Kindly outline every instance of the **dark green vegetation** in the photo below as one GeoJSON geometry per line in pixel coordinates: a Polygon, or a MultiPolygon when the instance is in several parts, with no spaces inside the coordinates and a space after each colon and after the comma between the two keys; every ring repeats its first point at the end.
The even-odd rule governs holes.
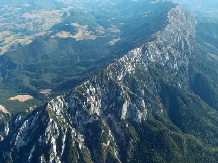
{"type": "MultiPolygon", "coordinates": [[[[213,81],[212,76],[215,74],[203,73],[209,62],[216,63],[218,60],[208,60],[207,53],[203,50],[198,59],[193,58],[190,63],[189,68],[189,88],[186,89],[178,87],[178,81],[183,80],[183,76],[172,76],[176,71],[181,75],[183,72],[166,68],[167,67],[157,64],[149,67],[148,71],[137,69],[136,73],[126,76],[122,81],[122,85],[124,92],[123,96],[120,96],[120,86],[114,79],[108,79],[108,75],[109,69],[99,72],[96,76],[96,81],[92,80],[88,84],[77,87],[74,91],[78,98],[77,105],[73,107],[63,109],[65,123],[60,123],[62,116],[58,115],[53,110],[46,109],[46,105],[41,108],[37,109],[27,117],[20,121],[20,123],[15,125],[16,129],[20,128],[24,121],[28,120],[31,125],[33,117],[37,119],[34,128],[22,129],[21,134],[31,130],[31,136],[27,137],[30,143],[19,148],[19,150],[14,146],[12,150],[9,144],[13,134],[20,131],[12,131],[0,146],[2,149],[11,150],[10,156],[18,162],[25,161],[24,157],[16,157],[31,151],[34,142],[38,142],[39,136],[46,137],[44,131],[48,125],[49,117],[54,119],[53,123],[57,122],[57,126],[50,129],[53,134],[58,133],[56,147],[59,154],[65,143],[61,161],[72,162],[95,162],[100,163],[105,162],[109,163],[128,162],[133,163],[137,162],[160,163],[172,163],[176,162],[187,163],[199,162],[203,163],[208,162],[215,162],[218,158],[218,140],[217,136],[218,126],[218,111],[213,96],[205,96],[203,95],[212,93],[216,98],[217,94],[217,82],[213,81]],[[85,102],[88,95],[84,94],[88,86],[100,84],[100,88],[104,89],[104,93],[102,93],[102,99],[103,107],[115,104],[99,116],[95,114],[88,113],[89,106],[87,103],[87,110],[83,110],[80,100],[85,102]],[[136,122],[131,118],[124,120],[120,120],[120,109],[125,100],[129,100],[133,108],[140,108],[140,99],[144,99],[146,104],[150,104],[151,108],[148,108],[147,118],[140,122],[136,122]],[[92,116],[95,120],[86,124],[86,116],[92,116]],[[84,138],[84,144],[79,142],[78,138],[81,133],[84,138]],[[113,150],[118,150],[118,159],[113,150]],[[64,143],[62,141],[64,136],[66,136],[64,143]],[[158,91],[152,91],[158,87],[158,91]],[[146,92],[140,93],[141,89],[146,92]],[[79,124],[82,123],[82,130],[79,124]],[[117,96],[121,97],[119,101],[117,96]],[[104,145],[109,142],[108,146],[104,145]],[[204,87],[210,89],[202,89],[204,87]]],[[[40,143],[35,145],[35,152],[31,160],[33,162],[39,162],[39,156],[43,155],[44,162],[48,162],[52,155],[51,150],[54,144],[46,144],[40,143]]],[[[70,103],[72,99],[70,92],[65,95],[65,103],[70,103]]],[[[194,50],[199,50],[199,46],[194,50]]],[[[135,112],[130,113],[135,115],[135,112]]],[[[27,138],[24,135],[23,139],[27,138]]]]}
{"type": "Polygon", "coordinates": [[[137,3],[118,3],[114,5],[97,6],[92,12],[87,12],[83,10],[77,9],[72,10],[69,15],[66,12],[66,18],[60,23],[53,26],[49,35],[36,38],[32,43],[24,47],[19,47],[15,50],[7,53],[0,57],[0,89],[1,93],[0,104],[4,105],[10,112],[16,112],[25,111],[27,107],[37,105],[47,100],[48,97],[52,97],[74,87],[79,83],[93,74],[101,67],[109,63],[114,59],[124,54],[133,48],[150,39],[152,34],[166,26],[167,22],[166,18],[168,10],[175,5],[167,2],[160,4],[150,4],[144,0],[137,3]],[[87,25],[86,31],[97,38],[94,39],[86,38],[79,40],[72,38],[61,38],[54,35],[62,31],[68,32],[73,36],[79,31],[72,23],[77,23],[81,26],[87,25]],[[15,103],[7,99],[18,94],[28,94],[36,98],[30,102],[20,103],[16,102],[16,108],[13,107],[15,103]],[[51,95],[47,96],[39,92],[43,89],[51,89],[51,95]],[[113,39],[117,39],[118,42],[110,43],[113,39]]]}
{"type": "MultiPolygon", "coordinates": [[[[143,58],[136,58],[132,64],[130,60],[113,60],[135,47],[139,46],[147,41],[156,40],[150,35],[166,26],[167,22],[160,13],[166,13],[169,8],[163,4],[162,8],[156,13],[159,24],[152,22],[151,17],[137,23],[137,13],[141,10],[133,11],[136,15],[113,19],[116,25],[121,19],[125,23],[118,27],[122,32],[115,35],[124,38],[113,46],[106,44],[113,38],[109,36],[98,37],[94,40],[77,41],[71,38],[65,39],[44,37],[36,40],[26,48],[33,53],[33,57],[22,48],[15,51],[24,57],[18,59],[9,52],[2,60],[3,66],[7,68],[4,74],[17,72],[25,75],[23,79],[29,78],[27,84],[20,82],[20,86],[14,86],[12,91],[22,91],[24,87],[35,96],[41,98],[37,93],[38,89],[52,88],[55,94],[73,87],[73,91],[69,91],[62,96],[54,99],[19,120],[12,119],[9,124],[11,129],[7,136],[3,135],[5,139],[0,144],[0,159],[3,163],[10,162],[53,162],[76,162],[117,163],[121,162],[126,163],[193,163],[197,162],[204,163],[215,163],[218,159],[218,74],[217,22],[204,21],[198,23],[196,27],[196,41],[193,45],[192,55],[188,63],[177,68],[172,68],[168,65],[163,65],[158,59],[154,62],[149,63],[145,69],[137,60],[143,58]],[[135,69],[134,72],[124,74],[127,65],[135,69]],[[88,52],[93,48],[97,48],[93,54],[99,55],[92,55],[88,52]],[[96,53],[100,48],[103,53],[96,53]],[[64,48],[59,50],[61,44],[64,48]],[[80,57],[79,61],[73,59],[80,57]],[[49,75],[43,79],[44,74],[49,75]],[[38,73],[38,79],[34,76],[38,73]],[[121,74],[123,78],[117,78],[121,74]],[[105,65],[111,62],[109,66],[105,65]],[[39,44],[41,48],[37,48],[39,44]]],[[[75,34],[75,30],[67,25],[80,14],[81,19],[76,20],[81,24],[80,20],[86,19],[90,14],[73,11],[70,16],[76,15],[75,18],[70,17],[64,22],[53,27],[53,33],[64,30],[75,34]]],[[[94,31],[99,24],[107,29],[107,19],[95,12],[90,20],[94,31]]],[[[188,47],[188,39],[179,34],[179,42],[186,47],[174,47],[182,51],[188,47]]],[[[6,83],[16,83],[11,78],[3,78],[2,88],[9,88],[6,83]],[[3,81],[8,79],[8,82],[3,81]]],[[[169,46],[163,42],[158,42],[159,48],[169,46]]],[[[143,57],[145,61],[148,54],[145,47],[143,57]]],[[[182,57],[178,59],[178,63],[183,63],[182,57]]],[[[177,31],[176,27],[169,29],[177,31]]],[[[172,60],[167,63],[174,63],[172,60]]],[[[126,10],[122,11],[127,14],[126,10]]]]}

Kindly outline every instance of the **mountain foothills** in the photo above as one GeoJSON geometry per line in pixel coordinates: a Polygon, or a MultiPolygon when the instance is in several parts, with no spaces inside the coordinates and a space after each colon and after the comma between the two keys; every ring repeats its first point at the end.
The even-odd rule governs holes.
{"type": "MultiPolygon", "coordinates": [[[[26,92],[33,95],[35,99],[49,101],[25,114],[26,107],[16,110],[16,106],[7,107],[1,104],[0,157],[0,163],[18,163],[23,162],[36,163],[61,162],[69,163],[73,162],[118,163],[135,162],[162,163],[176,163],[210,162],[215,163],[218,158],[218,66],[217,27],[218,23],[207,18],[202,18],[200,22],[196,22],[190,14],[180,6],[169,2],[139,1],[118,1],[112,4],[102,4],[84,9],[73,9],[65,14],[63,21],[53,26],[47,34],[36,38],[29,44],[7,52],[0,58],[2,78],[1,90],[6,92],[9,88],[14,93],[26,92]],[[38,90],[47,88],[57,92],[53,96],[68,89],[68,91],[50,99],[36,93],[38,90]],[[105,6],[104,10],[101,5],[105,6]]],[[[31,106],[31,104],[26,102],[25,106],[31,106]]]]}

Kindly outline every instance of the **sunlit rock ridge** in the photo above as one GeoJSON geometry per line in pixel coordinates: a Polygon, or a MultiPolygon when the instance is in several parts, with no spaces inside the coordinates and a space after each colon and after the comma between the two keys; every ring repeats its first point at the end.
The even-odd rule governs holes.
{"type": "MultiPolygon", "coordinates": [[[[151,41],[143,43],[116,60],[69,92],[50,101],[40,108],[36,109],[30,114],[24,117],[18,117],[10,122],[6,132],[2,134],[4,139],[0,145],[1,150],[0,157],[1,162],[12,162],[16,163],[27,162],[55,163],[64,162],[94,162],[98,163],[107,162],[132,162],[136,161],[140,162],[152,160],[153,155],[148,151],[157,150],[152,147],[147,147],[144,151],[147,155],[147,159],[137,155],[138,143],[144,139],[139,128],[132,126],[149,121],[149,116],[154,118],[158,115],[164,119],[168,119],[167,114],[167,110],[161,101],[162,84],[166,82],[184,89],[188,87],[188,69],[189,59],[192,54],[195,34],[195,22],[188,12],[184,11],[180,5],[169,10],[167,19],[168,23],[162,31],[157,31],[152,37],[151,41]]],[[[173,155],[173,150],[168,146],[165,151],[160,150],[159,156],[155,157],[153,162],[169,161],[178,160],[183,156],[174,159],[170,158],[165,158],[164,155],[173,155]],[[158,157],[162,159],[155,161],[158,157]]],[[[163,132],[177,132],[175,125],[171,124],[174,127],[166,127],[163,132]]]]}

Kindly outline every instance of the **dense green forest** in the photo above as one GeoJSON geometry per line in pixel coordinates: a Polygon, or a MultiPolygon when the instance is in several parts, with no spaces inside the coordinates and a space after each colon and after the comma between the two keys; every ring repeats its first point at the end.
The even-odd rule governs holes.
{"type": "Polygon", "coordinates": [[[10,111],[15,112],[25,111],[28,106],[39,105],[50,98],[62,93],[74,87],[79,83],[84,80],[115,59],[146,41],[148,41],[155,32],[164,28],[167,23],[166,17],[168,10],[175,5],[168,2],[160,5],[150,4],[144,1],[140,1],[132,6],[132,2],[110,6],[103,10],[97,8],[90,13],[80,9],[73,9],[70,13],[62,22],[55,25],[50,29],[51,33],[37,38],[31,43],[23,47],[21,46],[15,50],[6,53],[0,57],[0,76],[1,74],[0,87],[1,94],[0,103],[10,111]],[[90,38],[78,40],[72,37],[62,38],[55,35],[61,31],[68,32],[73,36],[78,32],[78,28],[71,23],[76,23],[96,37],[94,40],[90,38]],[[34,100],[21,103],[7,100],[11,97],[19,94],[28,94],[34,97],[34,100]],[[51,93],[47,96],[39,92],[44,89],[51,89],[51,93]],[[144,12],[149,12],[145,17],[144,12]],[[123,10],[119,11],[122,5],[123,10]],[[111,43],[114,39],[115,43],[111,43]]]}

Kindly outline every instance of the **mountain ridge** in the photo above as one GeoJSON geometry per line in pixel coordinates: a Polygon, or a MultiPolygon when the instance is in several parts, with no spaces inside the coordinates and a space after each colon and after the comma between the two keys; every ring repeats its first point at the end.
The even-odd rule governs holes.
{"type": "MultiPolygon", "coordinates": [[[[6,162],[103,162],[141,162],[145,161],[152,162],[194,162],[204,162],[208,160],[212,162],[218,158],[218,149],[214,148],[214,143],[216,144],[217,140],[206,145],[207,140],[203,136],[203,130],[199,131],[202,125],[211,126],[204,122],[198,123],[198,116],[202,117],[201,113],[193,114],[198,110],[204,113],[206,117],[211,117],[211,113],[218,115],[203,101],[191,92],[189,86],[189,60],[192,56],[195,31],[195,22],[191,16],[179,6],[168,11],[168,17],[169,23],[163,31],[157,32],[153,40],[131,50],[126,54],[115,61],[89,79],[65,94],[57,97],[53,99],[40,108],[35,110],[30,114],[23,117],[18,117],[9,125],[14,125],[12,130],[10,129],[8,133],[3,135],[4,139],[0,144],[0,148],[5,150],[0,153],[0,158],[6,162]],[[190,116],[197,121],[192,122],[190,116]],[[193,123],[197,126],[190,125],[193,123]],[[197,155],[195,151],[199,152],[197,155]]],[[[211,137],[216,138],[212,133],[208,133],[211,137]]],[[[215,117],[214,125],[218,122],[215,117]]]]}
{"type": "MultiPolygon", "coordinates": [[[[176,5],[169,2],[151,4],[150,2],[144,1],[140,1],[134,2],[128,1],[128,3],[103,4],[104,8],[94,8],[92,12],[83,8],[81,9],[73,9],[66,13],[63,11],[68,11],[70,7],[64,7],[62,11],[58,9],[58,13],[63,14],[63,20],[49,29],[47,34],[38,37],[32,40],[33,42],[24,46],[20,46],[16,49],[8,52],[0,56],[0,74],[2,78],[0,78],[0,92],[2,95],[0,98],[0,102],[10,113],[28,112],[43,102],[72,88],[107,64],[136,47],[151,39],[151,35],[157,31],[163,29],[167,24],[167,11],[176,5]],[[22,102],[8,100],[12,97],[23,94],[32,96],[34,99],[22,102]],[[49,94],[44,94],[42,90],[47,90],[49,94]]],[[[30,8],[25,14],[31,11],[37,15],[35,8],[30,8]]],[[[17,12],[21,15],[23,13],[17,12]]],[[[17,22],[19,24],[20,20],[17,22]]]]}

